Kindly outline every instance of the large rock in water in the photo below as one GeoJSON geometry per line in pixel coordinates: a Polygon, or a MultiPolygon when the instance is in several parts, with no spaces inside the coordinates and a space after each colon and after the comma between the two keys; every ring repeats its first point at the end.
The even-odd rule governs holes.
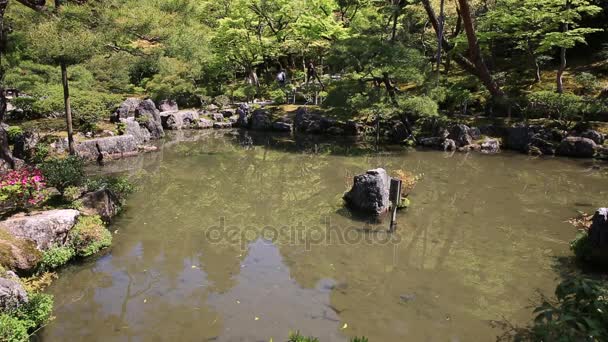
{"type": "Polygon", "coordinates": [[[57,209],[38,213],[27,216],[13,216],[4,221],[0,222],[0,228],[17,238],[27,239],[33,241],[38,249],[44,251],[55,245],[61,246],[66,242],[69,232],[76,223],[80,214],[77,210],[69,209],[57,209]]]}
{"type": "Polygon", "coordinates": [[[149,141],[150,141],[151,137],[150,133],[145,127],[141,127],[139,123],[132,117],[125,119],[121,119],[121,121],[126,127],[125,131],[125,135],[130,135],[134,138],[136,143],[138,146],[143,145],[149,141]]]}
{"type": "Polygon", "coordinates": [[[267,130],[271,128],[272,126],[272,122],[270,116],[270,115],[266,110],[258,109],[252,113],[250,125],[251,125],[251,129],[256,130],[267,130]]]}
{"type": "Polygon", "coordinates": [[[364,174],[355,176],[352,189],[344,195],[344,199],[349,207],[355,210],[378,216],[388,212],[390,203],[389,202],[390,179],[386,171],[381,168],[369,170],[364,174]]]}
{"type": "Polygon", "coordinates": [[[109,189],[101,189],[96,191],[87,193],[80,199],[82,205],[81,212],[87,215],[98,215],[106,222],[110,222],[113,217],[117,215],[120,209],[118,198],[109,189]]]}
{"type": "Polygon", "coordinates": [[[13,278],[4,278],[0,277],[0,312],[5,312],[17,309],[22,305],[28,302],[28,298],[27,293],[21,284],[17,279],[13,278]]]}
{"type": "Polygon", "coordinates": [[[473,140],[470,133],[470,128],[463,124],[458,124],[450,129],[449,138],[453,140],[456,143],[457,147],[467,146],[471,144],[473,140]]]}
{"type": "Polygon", "coordinates": [[[592,253],[593,261],[604,264],[604,265],[608,266],[608,208],[599,208],[593,216],[591,225],[588,232],[589,243],[592,249],[592,253]]]}
{"type": "Polygon", "coordinates": [[[153,101],[148,99],[141,102],[138,106],[135,111],[135,118],[142,118],[137,120],[142,123],[142,125],[146,127],[150,133],[152,139],[161,139],[164,135],[164,131],[162,125],[160,114],[153,101]]]}
{"type": "Polygon", "coordinates": [[[183,129],[188,128],[195,128],[199,120],[199,116],[198,112],[191,110],[183,110],[185,111],[180,111],[164,112],[160,113],[162,125],[164,129],[175,130],[183,129]]]}
{"type": "Polygon", "coordinates": [[[177,111],[179,110],[176,101],[167,99],[160,101],[158,108],[160,112],[171,111],[177,111]]]}
{"type": "Polygon", "coordinates": [[[597,147],[596,143],[592,140],[587,138],[579,137],[568,137],[563,139],[559,145],[556,152],[558,155],[565,156],[584,158],[590,158],[594,156],[597,147]]]}
{"type": "Polygon", "coordinates": [[[143,100],[136,98],[127,98],[111,116],[110,118],[111,122],[118,122],[122,119],[125,119],[130,117],[134,117],[137,108],[143,100]]]}
{"type": "Polygon", "coordinates": [[[77,144],[75,148],[77,155],[85,159],[92,160],[100,160],[115,159],[125,157],[133,156],[138,154],[138,144],[133,135],[123,135],[118,136],[87,140],[77,144]]]}

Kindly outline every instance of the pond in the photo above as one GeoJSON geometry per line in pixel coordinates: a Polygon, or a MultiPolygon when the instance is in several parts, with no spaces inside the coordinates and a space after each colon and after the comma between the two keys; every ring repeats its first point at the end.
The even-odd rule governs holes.
{"type": "Polygon", "coordinates": [[[113,248],[103,256],[65,267],[49,290],[56,297],[55,320],[38,335],[42,341],[270,341],[284,341],[291,330],[318,337],[323,341],[344,341],[363,334],[373,341],[447,341],[493,340],[504,331],[492,324],[497,320],[525,326],[532,318],[532,307],[539,303],[538,292],[551,294],[559,280],[560,260],[571,255],[568,244],[576,230],[565,221],[580,210],[589,212],[606,203],[608,175],[589,161],[563,159],[536,159],[506,152],[498,155],[464,154],[385,148],[378,153],[347,141],[295,141],[289,136],[253,135],[254,147],[247,146],[248,137],[212,131],[173,135],[157,152],[112,163],[93,172],[127,172],[139,176],[141,185],[110,229],[115,233],[113,248]],[[398,215],[397,232],[391,235],[384,233],[389,223],[371,224],[355,218],[343,207],[341,196],[350,186],[354,175],[381,166],[390,172],[400,169],[423,175],[410,197],[413,206],[398,215]]]}

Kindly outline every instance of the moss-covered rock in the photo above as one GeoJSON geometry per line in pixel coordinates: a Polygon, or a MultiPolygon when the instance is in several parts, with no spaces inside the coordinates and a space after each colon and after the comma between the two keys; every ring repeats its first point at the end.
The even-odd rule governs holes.
{"type": "Polygon", "coordinates": [[[36,248],[36,244],[32,241],[15,237],[9,233],[1,229],[0,230],[0,265],[7,269],[22,272],[28,272],[34,269],[42,258],[41,252],[36,248]]]}
{"type": "Polygon", "coordinates": [[[102,249],[110,246],[112,241],[112,235],[105,227],[102,220],[99,216],[90,216],[88,217],[82,217],[70,232],[70,240],[75,252],[79,256],[86,257],[96,253],[102,249]]]}

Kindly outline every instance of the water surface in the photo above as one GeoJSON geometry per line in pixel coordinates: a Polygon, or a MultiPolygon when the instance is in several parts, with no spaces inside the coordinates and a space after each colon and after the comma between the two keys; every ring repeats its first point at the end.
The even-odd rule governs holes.
{"type": "Polygon", "coordinates": [[[559,280],[559,259],[569,255],[568,244],[576,232],[564,221],[581,210],[590,211],[606,203],[608,176],[586,161],[557,158],[541,160],[509,153],[492,156],[392,149],[377,153],[358,149],[349,143],[304,143],[285,136],[254,136],[255,148],[242,147],[242,137],[215,132],[176,135],[162,146],[159,152],[113,163],[96,172],[128,172],[141,178],[141,189],[130,197],[126,209],[110,228],[115,232],[113,248],[105,255],[65,268],[50,289],[56,299],[55,320],[39,334],[43,341],[269,341],[282,341],[294,330],[329,341],[347,341],[350,337],[365,335],[372,341],[453,341],[494,340],[502,331],[489,323],[505,320],[513,324],[527,324],[533,316],[530,306],[538,303],[537,290],[550,295],[559,280]],[[412,208],[398,214],[399,228],[389,240],[383,231],[388,224],[371,225],[354,218],[343,207],[341,196],[349,188],[353,176],[374,167],[405,170],[424,175],[411,196],[412,208]],[[341,239],[322,238],[321,234],[328,231],[341,239]]]}

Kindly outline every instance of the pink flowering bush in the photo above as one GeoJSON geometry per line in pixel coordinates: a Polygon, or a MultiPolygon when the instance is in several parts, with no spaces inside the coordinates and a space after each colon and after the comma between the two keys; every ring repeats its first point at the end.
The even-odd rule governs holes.
{"type": "Polygon", "coordinates": [[[0,176],[0,198],[1,208],[14,207],[18,209],[37,205],[46,199],[46,193],[45,189],[46,185],[44,177],[41,171],[35,168],[25,168],[11,171],[0,176]]]}

